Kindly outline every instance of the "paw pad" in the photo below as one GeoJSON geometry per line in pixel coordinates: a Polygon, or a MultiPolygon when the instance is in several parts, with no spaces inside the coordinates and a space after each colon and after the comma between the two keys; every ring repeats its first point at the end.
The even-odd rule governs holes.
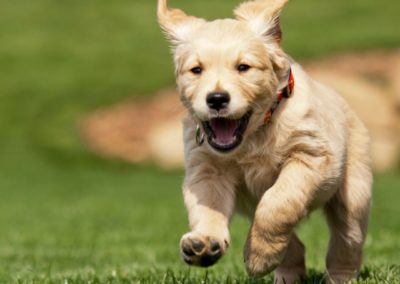
{"type": "Polygon", "coordinates": [[[188,264],[191,265],[206,267],[210,266],[216,263],[223,254],[223,250],[220,244],[217,240],[207,237],[202,237],[186,236],[181,241],[181,252],[183,260],[188,264]]]}
{"type": "Polygon", "coordinates": [[[205,247],[205,245],[202,241],[195,239],[193,241],[192,239],[192,244],[191,244],[194,251],[198,253],[201,253],[205,247]]]}

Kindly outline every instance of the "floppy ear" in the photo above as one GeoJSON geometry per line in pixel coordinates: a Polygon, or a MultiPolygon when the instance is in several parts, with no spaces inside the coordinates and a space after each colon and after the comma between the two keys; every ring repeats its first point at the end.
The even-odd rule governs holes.
{"type": "Polygon", "coordinates": [[[289,0],[255,0],[246,2],[237,7],[234,12],[236,18],[240,21],[246,22],[249,25],[250,29],[261,37],[265,43],[272,57],[272,62],[275,70],[278,76],[281,80],[286,79],[289,68],[289,62],[284,52],[280,46],[282,38],[282,34],[280,26],[280,15],[283,8],[288,1],[289,0]]]}
{"type": "Polygon", "coordinates": [[[202,25],[205,21],[205,20],[191,16],[189,16],[181,10],[177,9],[168,9],[168,0],[158,0],[158,6],[157,10],[158,20],[161,27],[165,33],[168,39],[175,45],[176,45],[187,40],[190,33],[195,29],[202,25]]]}
{"type": "Polygon", "coordinates": [[[234,14],[238,20],[247,22],[251,29],[257,34],[264,37],[267,42],[280,44],[282,38],[282,34],[280,26],[280,15],[283,8],[288,1],[289,0],[255,0],[253,1],[249,1],[242,4],[234,10],[234,14]]]}

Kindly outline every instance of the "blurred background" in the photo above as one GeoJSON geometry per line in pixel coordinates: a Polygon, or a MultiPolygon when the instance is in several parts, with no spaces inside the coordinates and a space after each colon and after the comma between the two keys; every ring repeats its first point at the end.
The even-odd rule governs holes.
{"type": "MultiPolygon", "coordinates": [[[[174,89],[173,67],[169,47],[155,21],[156,0],[70,0],[66,1],[48,0],[0,0],[0,282],[49,283],[60,281],[71,283],[190,282],[211,281],[237,283],[246,281],[241,250],[250,224],[238,216],[232,224],[232,246],[228,253],[215,268],[208,270],[190,269],[180,261],[178,246],[180,236],[188,230],[186,213],[181,196],[181,182],[183,177],[179,120],[184,113],[174,89]]],[[[400,210],[398,204],[400,197],[400,170],[399,166],[400,126],[400,2],[393,0],[334,0],[303,0],[290,2],[282,17],[285,50],[304,65],[312,76],[329,84],[341,92],[366,123],[373,137],[372,151],[375,171],[374,200],[362,279],[385,279],[391,283],[400,278],[400,210]]],[[[307,262],[311,269],[309,280],[322,278],[328,235],[321,213],[315,213],[300,229],[300,235],[308,247],[307,262]]],[[[230,17],[239,0],[172,0],[171,5],[207,19],[230,17]]]]}

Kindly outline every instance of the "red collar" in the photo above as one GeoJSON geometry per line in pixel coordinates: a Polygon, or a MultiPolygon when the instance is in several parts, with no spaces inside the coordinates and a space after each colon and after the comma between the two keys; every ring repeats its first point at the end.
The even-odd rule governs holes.
{"type": "Polygon", "coordinates": [[[285,98],[290,98],[293,92],[295,83],[292,71],[290,68],[289,71],[288,83],[286,87],[279,91],[276,101],[275,101],[270,109],[266,114],[264,120],[264,124],[268,124],[269,123],[274,112],[277,108],[282,100],[285,98]]]}

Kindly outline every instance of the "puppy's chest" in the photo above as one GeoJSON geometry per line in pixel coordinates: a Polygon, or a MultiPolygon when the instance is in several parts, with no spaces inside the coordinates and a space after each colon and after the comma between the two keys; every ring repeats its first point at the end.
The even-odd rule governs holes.
{"type": "Polygon", "coordinates": [[[241,188],[238,190],[245,191],[241,194],[248,195],[254,199],[259,200],[267,189],[271,187],[275,182],[278,176],[279,172],[279,166],[274,160],[263,157],[253,157],[239,163],[242,173],[241,188]]]}

